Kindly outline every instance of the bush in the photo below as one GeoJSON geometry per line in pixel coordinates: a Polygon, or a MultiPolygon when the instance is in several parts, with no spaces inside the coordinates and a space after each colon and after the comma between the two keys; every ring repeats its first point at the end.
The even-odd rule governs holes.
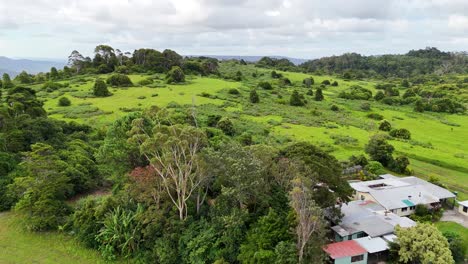
{"type": "Polygon", "coordinates": [[[282,74],[275,72],[277,71],[272,71],[271,73],[271,77],[275,79],[283,77],[282,76],[282,74]]]}
{"type": "Polygon", "coordinates": [[[303,106],[304,104],[303,100],[302,99],[297,90],[294,90],[290,97],[290,105],[293,106],[303,106]]]}
{"type": "Polygon", "coordinates": [[[338,82],[337,81],[333,81],[335,82],[331,83],[331,86],[338,86],[338,82]]]}
{"type": "Polygon", "coordinates": [[[313,77],[309,77],[311,78],[305,78],[303,81],[303,85],[308,88],[309,88],[314,84],[314,80],[313,77]]]}
{"type": "Polygon", "coordinates": [[[178,66],[173,66],[166,76],[166,81],[168,84],[175,83],[181,83],[185,81],[185,75],[182,69],[178,66]]]}
{"type": "Polygon", "coordinates": [[[339,107],[336,105],[332,105],[330,109],[333,111],[339,111],[339,107]]]}
{"type": "Polygon", "coordinates": [[[330,81],[328,80],[324,80],[324,82],[323,80],[321,84],[326,85],[330,85],[330,81]]]}
{"type": "Polygon", "coordinates": [[[369,118],[380,121],[381,120],[385,119],[384,118],[381,114],[375,113],[370,113],[366,116],[369,118]]]}
{"type": "Polygon", "coordinates": [[[392,126],[391,125],[387,120],[383,120],[380,124],[379,126],[379,130],[384,131],[390,131],[392,126]]]}
{"type": "Polygon", "coordinates": [[[153,79],[149,78],[145,78],[145,79],[139,81],[138,84],[142,86],[146,86],[152,84],[153,84],[154,80],[153,82],[153,79]]]}
{"type": "Polygon", "coordinates": [[[71,105],[71,101],[66,97],[61,97],[59,100],[58,105],[61,106],[66,107],[64,106],[69,106],[71,105]]]}
{"type": "Polygon", "coordinates": [[[390,167],[393,171],[404,174],[404,173],[408,173],[408,171],[407,167],[410,163],[408,158],[405,156],[399,156],[393,160],[390,164],[390,167]]]}
{"type": "Polygon", "coordinates": [[[273,89],[272,85],[269,82],[263,81],[259,83],[258,86],[258,87],[263,89],[266,90],[271,90],[273,89]]]}
{"type": "Polygon", "coordinates": [[[386,173],[385,169],[381,163],[377,161],[369,161],[369,162],[364,168],[364,170],[373,175],[381,175],[386,173]]]}
{"type": "Polygon", "coordinates": [[[315,101],[320,101],[324,100],[324,96],[323,95],[322,90],[321,88],[317,88],[315,95],[315,101]]]}
{"type": "Polygon", "coordinates": [[[93,89],[93,95],[99,97],[103,97],[110,96],[111,94],[108,90],[106,83],[101,79],[97,79],[95,82],[93,89]]]}
{"type": "Polygon", "coordinates": [[[382,100],[385,96],[385,95],[382,91],[378,91],[374,97],[375,100],[378,101],[382,100]]]}
{"type": "Polygon", "coordinates": [[[288,78],[284,77],[280,79],[280,85],[283,86],[291,86],[292,84],[290,80],[288,78]]]}
{"type": "Polygon", "coordinates": [[[410,139],[411,137],[411,132],[406,129],[402,128],[400,129],[392,129],[389,134],[390,134],[390,136],[397,138],[406,139],[410,139]]]}
{"type": "Polygon", "coordinates": [[[232,95],[239,95],[240,93],[237,89],[233,88],[229,89],[228,93],[232,95]]]}
{"type": "Polygon", "coordinates": [[[314,94],[313,90],[311,89],[309,89],[306,94],[306,95],[311,96],[315,95],[314,94]]]}
{"type": "Polygon", "coordinates": [[[221,118],[217,124],[217,127],[223,131],[226,135],[233,136],[235,133],[234,127],[232,121],[228,118],[221,118]]]}
{"type": "Polygon", "coordinates": [[[122,65],[117,67],[116,66],[115,72],[123,74],[128,74],[129,72],[129,70],[127,66],[122,65]]]}
{"type": "Polygon", "coordinates": [[[130,79],[127,75],[121,74],[112,74],[111,77],[110,75],[106,81],[108,85],[119,87],[128,87],[133,85],[132,81],[130,79]]]}
{"type": "Polygon", "coordinates": [[[256,91],[257,90],[252,89],[254,90],[251,90],[250,95],[250,102],[253,103],[259,103],[260,101],[259,97],[256,91]]]}
{"type": "Polygon", "coordinates": [[[361,110],[368,111],[372,110],[371,109],[371,107],[370,103],[366,102],[362,103],[360,106],[361,110]]]}
{"type": "Polygon", "coordinates": [[[372,98],[372,92],[369,90],[362,87],[358,85],[353,85],[346,91],[342,91],[338,96],[338,97],[346,99],[355,100],[368,100],[372,98]]]}

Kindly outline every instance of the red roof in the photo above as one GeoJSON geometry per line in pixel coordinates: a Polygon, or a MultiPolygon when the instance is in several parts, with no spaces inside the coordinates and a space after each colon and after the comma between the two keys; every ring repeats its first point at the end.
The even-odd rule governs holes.
{"type": "Polygon", "coordinates": [[[329,244],[323,247],[324,251],[328,253],[332,259],[335,259],[345,257],[360,255],[368,252],[365,249],[359,245],[356,241],[352,240],[348,240],[346,241],[345,241],[329,244]]]}

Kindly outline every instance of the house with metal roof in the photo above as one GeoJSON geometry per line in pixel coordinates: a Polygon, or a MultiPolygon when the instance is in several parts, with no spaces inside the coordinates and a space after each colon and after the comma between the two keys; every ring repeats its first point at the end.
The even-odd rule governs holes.
{"type": "Polygon", "coordinates": [[[341,205],[340,209],[343,216],[339,222],[334,223],[331,228],[334,232],[334,237],[335,241],[343,241],[357,239],[368,236],[375,237],[380,237],[389,234],[393,234],[396,226],[409,227],[416,225],[416,223],[407,217],[401,217],[385,210],[385,208],[374,201],[352,201],[348,203],[341,205]]]}
{"type": "Polygon", "coordinates": [[[456,197],[453,193],[439,186],[413,176],[405,177],[400,178],[389,174],[381,175],[381,179],[370,181],[354,182],[350,182],[350,186],[355,190],[354,200],[366,200],[373,201],[381,205],[385,210],[400,216],[406,216],[414,213],[417,204],[422,204],[432,208],[438,206],[450,198],[456,197]]]}
{"type": "Polygon", "coordinates": [[[324,246],[323,250],[327,253],[332,263],[337,264],[347,264],[351,263],[356,264],[366,264],[367,262],[368,253],[367,250],[354,240],[349,240],[347,241],[337,242],[324,246]]]}

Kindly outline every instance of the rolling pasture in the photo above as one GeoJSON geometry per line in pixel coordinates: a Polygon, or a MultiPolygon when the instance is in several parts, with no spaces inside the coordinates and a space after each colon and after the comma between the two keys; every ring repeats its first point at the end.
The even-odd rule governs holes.
{"type": "MultiPolygon", "coordinates": [[[[348,81],[332,76],[313,76],[315,83],[312,87],[314,92],[323,80],[338,81],[338,86],[326,86],[323,91],[326,100],[319,102],[315,101],[313,96],[306,95],[308,88],[303,87],[302,80],[311,76],[303,73],[280,72],[292,82],[292,86],[284,86],[270,76],[270,70],[256,68],[252,65],[241,65],[222,62],[219,70],[227,75],[238,71],[242,73],[242,81],[225,80],[215,76],[206,77],[188,76],[185,84],[175,85],[168,85],[164,83],[162,75],[129,75],[134,84],[148,77],[154,78],[155,82],[151,85],[138,85],[126,88],[108,87],[113,96],[98,98],[93,97],[90,92],[96,78],[106,78],[106,76],[87,76],[69,81],[68,87],[49,92],[43,91],[41,84],[34,86],[51,117],[67,120],[99,125],[106,125],[129,112],[142,110],[152,105],[163,107],[176,103],[180,105],[193,104],[200,106],[198,111],[229,116],[234,120],[239,134],[254,126],[261,127],[269,131],[269,137],[274,139],[303,140],[312,142],[329,151],[340,160],[345,160],[350,156],[364,153],[363,149],[371,135],[383,132],[378,130],[380,121],[366,117],[370,113],[376,113],[381,115],[392,124],[392,128],[407,128],[411,133],[411,140],[389,140],[396,150],[396,155],[401,154],[407,155],[411,161],[410,167],[415,175],[424,178],[436,177],[453,190],[459,192],[462,200],[468,197],[468,115],[425,112],[423,113],[414,112],[411,106],[392,106],[373,101],[349,100],[338,98],[339,93],[353,85],[359,85],[376,93],[375,81],[348,81]],[[259,104],[250,104],[249,93],[260,81],[270,81],[273,85],[273,90],[256,89],[261,99],[259,104]],[[298,90],[308,102],[304,107],[289,106],[289,96],[293,90],[298,90]],[[64,95],[71,100],[71,107],[58,107],[58,99],[64,95]],[[363,103],[369,103],[370,109],[362,110],[363,103]],[[233,94],[228,91],[234,88],[238,90],[240,94],[233,94]],[[337,106],[338,110],[330,110],[333,105],[337,106]],[[254,72],[257,77],[251,77],[254,72]]],[[[285,140],[275,140],[282,145],[285,140]]]]}

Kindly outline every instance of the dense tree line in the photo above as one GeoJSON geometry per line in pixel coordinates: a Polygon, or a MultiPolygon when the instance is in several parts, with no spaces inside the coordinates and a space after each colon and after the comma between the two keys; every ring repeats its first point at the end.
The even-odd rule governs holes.
{"type": "Polygon", "coordinates": [[[300,65],[299,68],[307,72],[321,72],[331,74],[340,74],[346,79],[357,79],[365,77],[401,77],[405,78],[420,75],[438,73],[438,74],[457,73],[468,73],[468,56],[464,53],[453,53],[440,51],[436,48],[425,48],[427,49],[414,50],[402,55],[393,55],[365,56],[355,53],[349,53],[338,56],[326,57],[309,61],[300,65]]]}

